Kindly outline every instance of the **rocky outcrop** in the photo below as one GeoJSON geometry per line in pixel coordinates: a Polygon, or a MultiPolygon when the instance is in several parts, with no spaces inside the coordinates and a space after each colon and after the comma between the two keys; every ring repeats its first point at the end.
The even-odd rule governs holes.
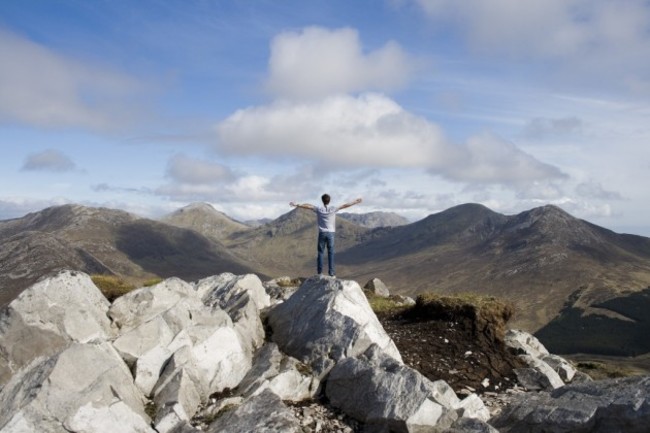
{"type": "Polygon", "coordinates": [[[314,277],[309,279],[286,301],[277,305],[268,315],[273,341],[277,343],[282,351],[313,367],[318,375],[323,376],[340,360],[362,354],[372,343],[377,344],[381,350],[401,363],[401,357],[395,345],[385,332],[368,303],[360,287],[356,282],[326,277],[314,277]]]}
{"type": "Polygon", "coordinates": [[[650,423],[650,377],[566,385],[562,383],[580,377],[566,360],[551,354],[530,334],[510,332],[507,345],[529,364],[527,369],[548,379],[555,374],[559,383],[539,387],[544,390],[514,396],[508,406],[492,419],[481,399],[473,393],[461,400],[445,381],[431,381],[402,362],[401,356],[375,316],[358,283],[325,277],[310,278],[292,295],[272,306],[261,280],[253,275],[220,274],[191,284],[175,278],[123,295],[110,306],[85,274],[66,272],[30,287],[0,313],[0,352],[5,380],[0,387],[0,433],[46,432],[76,433],[131,432],[140,433],[255,432],[353,431],[478,433],[511,432],[642,432],[650,423]],[[318,415],[336,417],[336,423],[322,423],[318,415]],[[268,317],[266,337],[261,317],[268,317]]]}
{"type": "Polygon", "coordinates": [[[571,382],[576,374],[576,369],[566,360],[559,356],[550,354],[544,346],[537,338],[530,334],[519,330],[508,330],[505,336],[505,343],[510,349],[519,353],[519,358],[529,367],[525,368],[518,368],[514,370],[520,384],[529,390],[549,390],[561,387],[566,383],[571,382]]]}
{"type": "Polygon", "coordinates": [[[108,342],[82,344],[76,342],[52,356],[38,358],[15,374],[0,393],[0,428],[3,433],[16,432],[102,432],[109,431],[153,433],[149,419],[144,410],[144,398],[135,385],[127,366],[108,342]]]}
{"type": "Polygon", "coordinates": [[[53,355],[72,342],[85,342],[108,340],[114,333],[107,315],[109,303],[87,275],[77,272],[65,271],[51,278],[46,279],[25,290],[9,305],[0,311],[0,388],[22,367],[27,365],[37,357],[53,355]]]}
{"type": "Polygon", "coordinates": [[[332,369],[326,383],[326,394],[332,405],[364,423],[367,427],[378,431],[409,432],[448,428],[460,416],[474,417],[486,421],[489,417],[489,412],[476,396],[466,398],[465,405],[444,381],[432,382],[418,372],[404,365],[382,352],[376,345],[372,345],[361,356],[343,359],[332,369]]]}
{"type": "Polygon", "coordinates": [[[525,394],[503,410],[501,414],[491,421],[502,433],[579,433],[583,432],[596,433],[636,433],[647,432],[650,425],[650,377],[633,377],[624,379],[616,379],[579,384],[566,385],[551,392],[542,392],[534,394],[525,394]]]}

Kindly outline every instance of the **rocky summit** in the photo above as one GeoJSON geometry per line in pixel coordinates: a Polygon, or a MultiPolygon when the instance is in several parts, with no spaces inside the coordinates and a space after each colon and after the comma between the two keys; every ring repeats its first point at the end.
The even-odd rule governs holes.
{"type": "Polygon", "coordinates": [[[518,330],[480,331],[513,356],[511,383],[499,389],[457,392],[447,381],[420,371],[415,363],[408,362],[371,308],[363,289],[354,281],[318,276],[309,278],[293,288],[284,280],[262,281],[257,275],[223,273],[192,282],[170,277],[153,286],[139,288],[109,303],[87,274],[66,270],[27,288],[0,312],[0,433],[38,432],[85,433],[349,432],[460,433],[491,432],[647,432],[650,421],[650,377],[595,381],[574,369],[564,358],[550,354],[534,336],[518,330]]]}

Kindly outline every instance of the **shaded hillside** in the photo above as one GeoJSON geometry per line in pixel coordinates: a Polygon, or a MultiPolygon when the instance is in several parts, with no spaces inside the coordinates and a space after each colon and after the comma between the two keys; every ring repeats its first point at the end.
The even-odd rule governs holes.
{"type": "Polygon", "coordinates": [[[469,291],[501,296],[514,300],[519,312],[514,323],[529,330],[535,330],[552,320],[563,307],[567,298],[580,287],[586,287],[576,304],[583,307],[617,297],[621,291],[638,290],[650,284],[650,240],[639,236],[620,235],[573,217],[555,206],[540,207],[512,216],[504,216],[479,205],[469,204],[455,207],[404,227],[377,230],[365,241],[339,255],[339,262],[353,266],[355,279],[379,277],[394,287],[403,287],[402,293],[413,295],[428,290],[451,293],[469,291]]]}
{"type": "MultiPolygon", "coordinates": [[[[315,273],[317,229],[316,224],[316,216],[313,212],[302,209],[294,209],[269,223],[246,232],[235,233],[223,242],[233,253],[256,268],[269,275],[311,275],[315,273]]],[[[360,242],[369,230],[337,217],[336,251],[343,251],[360,242]]]]}
{"type": "Polygon", "coordinates": [[[98,260],[82,248],[76,248],[69,243],[51,234],[37,231],[26,231],[10,236],[3,237],[0,249],[0,307],[6,305],[28,286],[34,283],[45,275],[54,273],[61,270],[73,268],[89,274],[108,274],[112,272],[98,260]]]}
{"type": "Polygon", "coordinates": [[[225,214],[217,210],[209,204],[205,203],[193,203],[178,210],[162,218],[162,222],[178,227],[190,229],[194,230],[206,237],[221,241],[236,232],[250,230],[249,226],[234,220],[225,214]]]}
{"type": "Polygon", "coordinates": [[[220,243],[209,239],[194,231],[134,216],[125,212],[100,208],[91,208],[75,205],[66,205],[46,209],[17,219],[0,222],[0,252],[2,273],[0,281],[11,281],[10,285],[2,287],[3,297],[9,299],[36,279],[54,270],[66,268],[91,273],[110,273],[137,281],[157,276],[163,277],[176,276],[190,280],[225,272],[245,273],[254,271],[232,254],[220,243]],[[24,273],[19,270],[29,264],[29,273],[24,273]],[[16,241],[25,236],[29,241],[16,241]]]}
{"type": "Polygon", "coordinates": [[[647,313],[650,309],[650,286],[644,290],[634,293],[626,294],[601,303],[596,303],[586,309],[576,307],[574,303],[580,296],[580,292],[574,294],[560,314],[536,333],[537,338],[548,342],[548,349],[554,353],[593,353],[605,355],[626,356],[635,356],[650,352],[650,318],[647,313]]]}

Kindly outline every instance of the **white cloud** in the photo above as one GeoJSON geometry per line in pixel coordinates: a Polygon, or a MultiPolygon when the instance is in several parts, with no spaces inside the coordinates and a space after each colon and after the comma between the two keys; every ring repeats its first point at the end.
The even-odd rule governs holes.
{"type": "Polygon", "coordinates": [[[357,30],[349,28],[331,30],[319,27],[308,27],[299,32],[283,32],[272,40],[267,87],[272,94],[284,98],[316,98],[338,93],[344,93],[371,90],[391,90],[401,87],[409,79],[415,63],[397,43],[391,41],[375,51],[364,54],[357,30]]]}
{"type": "Polygon", "coordinates": [[[31,154],[27,156],[22,168],[23,171],[39,171],[62,172],[73,171],[76,167],[75,163],[66,155],[62,152],[54,149],[48,149],[41,152],[31,154]]]}
{"type": "Polygon", "coordinates": [[[167,168],[167,176],[176,182],[195,185],[220,183],[234,179],[235,175],[231,169],[227,166],[219,163],[195,159],[181,154],[173,156],[169,161],[167,168]]]}
{"type": "Polygon", "coordinates": [[[588,81],[593,85],[604,86],[625,86],[628,91],[648,90],[650,85],[650,3],[642,0],[621,0],[616,2],[607,0],[484,0],[468,1],[446,0],[414,0],[438,26],[448,33],[459,33],[473,51],[491,56],[495,55],[513,59],[555,61],[552,68],[546,62],[545,73],[554,75],[559,71],[564,78],[571,78],[576,83],[588,81]]]}
{"type": "Polygon", "coordinates": [[[488,134],[472,137],[466,143],[456,144],[447,140],[439,126],[421,117],[409,113],[392,100],[379,94],[364,94],[357,97],[338,95],[315,102],[294,103],[285,101],[238,111],[217,126],[219,150],[230,154],[250,156],[254,155],[272,158],[300,158],[337,169],[380,168],[413,168],[426,169],[432,174],[463,182],[476,182],[517,183],[549,178],[564,177],[555,167],[543,163],[518,148],[512,143],[488,134]]]}
{"type": "Polygon", "coordinates": [[[57,53],[45,47],[12,33],[0,29],[0,57],[2,61],[0,67],[0,122],[17,122],[39,127],[80,127],[98,130],[109,130],[133,120],[132,97],[139,89],[139,85],[131,78],[121,73],[98,66],[89,65],[57,53]]]}

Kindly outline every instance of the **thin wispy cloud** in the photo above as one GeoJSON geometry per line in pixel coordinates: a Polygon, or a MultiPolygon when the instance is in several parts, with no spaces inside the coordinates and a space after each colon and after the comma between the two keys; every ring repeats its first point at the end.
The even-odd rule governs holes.
{"type": "Polygon", "coordinates": [[[0,69],[0,122],[18,122],[29,126],[55,128],[78,127],[104,131],[116,129],[133,121],[133,95],[138,93],[142,86],[134,79],[121,72],[82,62],[77,59],[60,54],[53,50],[16,34],[0,29],[0,56],[3,60],[0,69]]]}
{"type": "Polygon", "coordinates": [[[31,154],[27,156],[22,167],[22,171],[43,171],[60,173],[73,171],[77,168],[75,163],[69,157],[59,150],[52,149],[48,149],[40,152],[31,154]]]}

